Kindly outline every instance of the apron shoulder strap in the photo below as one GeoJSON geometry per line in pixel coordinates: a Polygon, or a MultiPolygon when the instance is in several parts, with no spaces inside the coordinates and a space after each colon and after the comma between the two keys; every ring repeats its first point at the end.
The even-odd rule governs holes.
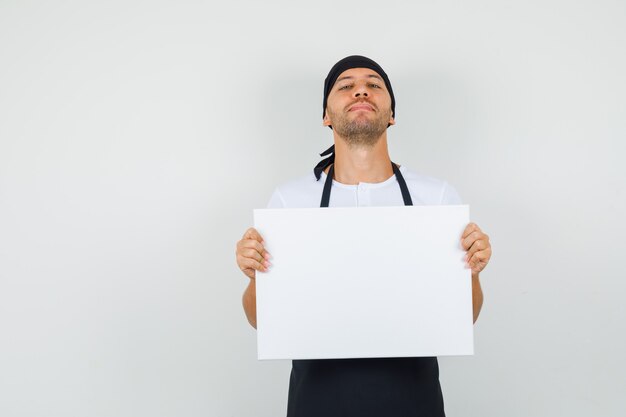
{"type": "Polygon", "coordinates": [[[400,171],[398,166],[392,162],[392,166],[396,177],[400,187],[403,199],[405,206],[411,206],[413,205],[411,196],[406,183],[400,171]]]}
{"type": "Polygon", "coordinates": [[[320,207],[328,207],[329,205],[330,195],[332,183],[334,175],[334,164],[331,164],[324,185],[322,196],[320,207]]]}

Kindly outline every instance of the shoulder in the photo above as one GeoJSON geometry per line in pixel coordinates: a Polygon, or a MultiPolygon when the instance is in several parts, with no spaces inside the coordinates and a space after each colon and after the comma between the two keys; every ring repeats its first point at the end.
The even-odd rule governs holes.
{"type": "Polygon", "coordinates": [[[324,184],[325,175],[318,181],[312,171],[309,174],[293,179],[282,184],[275,188],[267,208],[303,208],[319,206],[319,201],[324,184]]]}
{"type": "Polygon", "coordinates": [[[445,180],[422,174],[415,171],[405,166],[401,166],[401,171],[404,177],[410,192],[416,204],[433,205],[447,205],[462,204],[462,201],[456,189],[445,180]]]}

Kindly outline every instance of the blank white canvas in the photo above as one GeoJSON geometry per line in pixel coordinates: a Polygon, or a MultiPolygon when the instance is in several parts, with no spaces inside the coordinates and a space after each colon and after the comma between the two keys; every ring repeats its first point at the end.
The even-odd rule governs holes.
{"type": "Polygon", "coordinates": [[[465,205],[454,206],[424,206],[289,209],[260,209],[254,211],[254,224],[264,238],[266,248],[272,255],[272,265],[267,273],[256,273],[258,359],[303,359],[465,355],[473,355],[473,325],[470,269],[466,268],[459,239],[469,220],[469,207],[465,205]]]}

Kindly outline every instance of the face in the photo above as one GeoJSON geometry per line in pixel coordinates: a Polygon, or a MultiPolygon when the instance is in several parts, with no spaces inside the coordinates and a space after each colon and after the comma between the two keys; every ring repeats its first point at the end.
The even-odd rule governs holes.
{"type": "Polygon", "coordinates": [[[396,124],[391,114],[391,98],[383,80],[375,71],[365,68],[352,68],[341,73],[331,90],[327,100],[327,106],[323,124],[332,127],[335,132],[347,140],[349,144],[372,145],[381,137],[389,124],[396,124]]]}

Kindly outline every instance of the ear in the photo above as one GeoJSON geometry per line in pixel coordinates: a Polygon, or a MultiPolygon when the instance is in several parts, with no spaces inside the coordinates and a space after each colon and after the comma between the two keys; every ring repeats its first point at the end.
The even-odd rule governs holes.
{"type": "Polygon", "coordinates": [[[393,116],[391,116],[389,121],[389,125],[395,125],[395,120],[393,116]]]}
{"type": "Polygon", "coordinates": [[[324,117],[323,120],[323,126],[331,126],[331,122],[327,112],[325,111],[324,117]]]}

